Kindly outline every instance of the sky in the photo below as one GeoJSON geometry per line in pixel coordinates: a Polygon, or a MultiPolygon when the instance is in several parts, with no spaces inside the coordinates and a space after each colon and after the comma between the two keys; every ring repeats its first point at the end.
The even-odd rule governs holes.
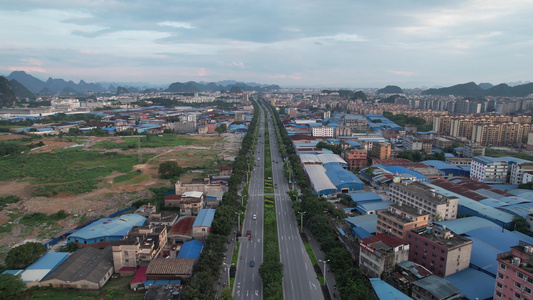
{"type": "Polygon", "coordinates": [[[210,0],[24,0],[10,1],[0,1],[0,73],[6,75],[19,69],[45,81],[49,77],[75,81],[98,82],[105,81],[168,84],[175,82],[232,80],[297,87],[377,88],[392,84],[405,88],[443,86],[469,82],[498,84],[504,82],[533,81],[533,0],[376,0],[370,1],[342,0],[284,0],[280,1],[210,0]]]}

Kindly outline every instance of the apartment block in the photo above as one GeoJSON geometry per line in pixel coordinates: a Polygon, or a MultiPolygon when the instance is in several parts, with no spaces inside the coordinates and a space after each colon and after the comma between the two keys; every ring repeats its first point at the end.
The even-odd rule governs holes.
{"type": "Polygon", "coordinates": [[[344,159],[348,164],[348,169],[351,171],[364,168],[368,165],[367,155],[367,151],[365,150],[348,150],[343,153],[343,157],[344,159]]]}
{"type": "Polygon", "coordinates": [[[417,228],[407,233],[407,239],[411,248],[409,256],[409,260],[422,265],[440,277],[445,277],[465,269],[469,267],[473,241],[459,235],[456,235],[444,226],[427,226],[425,227],[417,228]]]}
{"type": "Polygon", "coordinates": [[[486,156],[477,156],[472,158],[471,166],[470,179],[478,182],[487,183],[506,183],[508,179],[508,163],[505,158],[494,157],[486,156]]]}
{"type": "Polygon", "coordinates": [[[381,159],[387,159],[391,158],[392,148],[390,143],[386,142],[375,142],[377,143],[372,143],[371,154],[372,158],[381,159]]]}
{"type": "Polygon", "coordinates": [[[494,292],[494,299],[533,299],[532,291],[533,289],[533,246],[522,241],[520,241],[518,246],[511,247],[511,251],[503,253],[497,255],[498,267],[494,292]]]}
{"type": "Polygon", "coordinates": [[[133,227],[123,240],[115,242],[112,247],[114,269],[117,274],[122,267],[147,267],[151,260],[159,256],[167,241],[167,227],[163,225],[157,225],[155,226],[137,226],[133,227]]]}
{"type": "Polygon", "coordinates": [[[401,203],[389,205],[388,209],[377,211],[377,220],[376,233],[387,233],[393,236],[403,239],[407,239],[407,232],[413,229],[427,225],[429,221],[429,214],[424,212],[420,209],[407,205],[403,205],[401,203]]]}
{"type": "Polygon", "coordinates": [[[321,126],[317,127],[312,127],[312,136],[315,137],[334,137],[334,134],[333,127],[329,126],[321,126]]]}
{"type": "Polygon", "coordinates": [[[405,241],[396,237],[381,233],[371,237],[365,238],[360,241],[359,262],[359,268],[371,277],[379,278],[383,272],[389,272],[393,270],[397,264],[408,260],[409,254],[409,244],[405,241]]]}
{"type": "Polygon", "coordinates": [[[419,182],[403,182],[390,184],[389,191],[390,200],[395,202],[396,204],[409,205],[420,209],[424,212],[430,213],[429,221],[435,221],[456,219],[458,208],[458,197],[449,197],[436,193],[435,190],[419,182]]]}
{"type": "Polygon", "coordinates": [[[523,183],[524,174],[528,173],[529,172],[533,172],[533,162],[529,161],[524,161],[526,162],[509,162],[510,166],[510,172],[509,183],[517,185],[523,183]]]}
{"type": "Polygon", "coordinates": [[[405,150],[416,151],[422,150],[422,146],[423,142],[419,139],[413,136],[405,136],[403,142],[403,143],[405,150]]]}

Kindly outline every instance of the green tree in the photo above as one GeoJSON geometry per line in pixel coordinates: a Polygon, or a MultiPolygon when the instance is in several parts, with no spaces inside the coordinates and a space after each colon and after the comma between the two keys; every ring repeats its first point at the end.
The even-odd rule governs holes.
{"type": "Polygon", "coordinates": [[[25,289],[25,285],[21,280],[20,276],[16,276],[11,274],[0,274],[0,299],[8,300],[15,299],[19,299],[19,297],[25,289]]]}
{"type": "Polygon", "coordinates": [[[222,133],[226,132],[227,128],[227,124],[223,123],[222,124],[214,130],[218,133],[219,133],[219,135],[222,133]]]}
{"type": "Polygon", "coordinates": [[[512,220],[513,224],[514,230],[526,234],[528,233],[528,224],[526,219],[525,218],[521,216],[515,215],[512,220]]]}
{"type": "Polygon", "coordinates": [[[166,162],[162,162],[159,166],[158,173],[161,179],[171,179],[177,177],[181,175],[183,171],[176,161],[164,161],[166,162]]]}
{"type": "Polygon", "coordinates": [[[46,248],[41,243],[33,242],[29,242],[22,245],[12,248],[7,254],[5,259],[5,263],[8,269],[24,269],[37,260],[40,256],[46,252],[46,248]]]}
{"type": "Polygon", "coordinates": [[[221,297],[220,299],[223,300],[233,300],[235,299],[232,294],[232,291],[230,287],[226,287],[226,288],[222,290],[221,297]]]}

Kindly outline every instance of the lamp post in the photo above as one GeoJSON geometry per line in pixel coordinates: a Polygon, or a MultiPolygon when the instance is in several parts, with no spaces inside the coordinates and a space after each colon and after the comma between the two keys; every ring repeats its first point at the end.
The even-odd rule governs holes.
{"type": "Polygon", "coordinates": [[[303,232],[303,214],[304,216],[305,212],[297,212],[300,214],[301,218],[301,232],[303,232]]]}
{"type": "Polygon", "coordinates": [[[331,260],[319,260],[319,261],[324,263],[324,269],[323,273],[324,277],[324,288],[326,285],[326,271],[327,271],[326,267],[326,263],[330,261],[331,260]]]}

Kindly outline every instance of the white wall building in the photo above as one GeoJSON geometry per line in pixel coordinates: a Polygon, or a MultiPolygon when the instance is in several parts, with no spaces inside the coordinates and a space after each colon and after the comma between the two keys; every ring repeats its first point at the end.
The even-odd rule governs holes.
{"type": "Polygon", "coordinates": [[[312,127],[312,136],[315,137],[332,137],[334,136],[334,132],[333,127],[329,126],[320,126],[318,127],[312,127]]]}

